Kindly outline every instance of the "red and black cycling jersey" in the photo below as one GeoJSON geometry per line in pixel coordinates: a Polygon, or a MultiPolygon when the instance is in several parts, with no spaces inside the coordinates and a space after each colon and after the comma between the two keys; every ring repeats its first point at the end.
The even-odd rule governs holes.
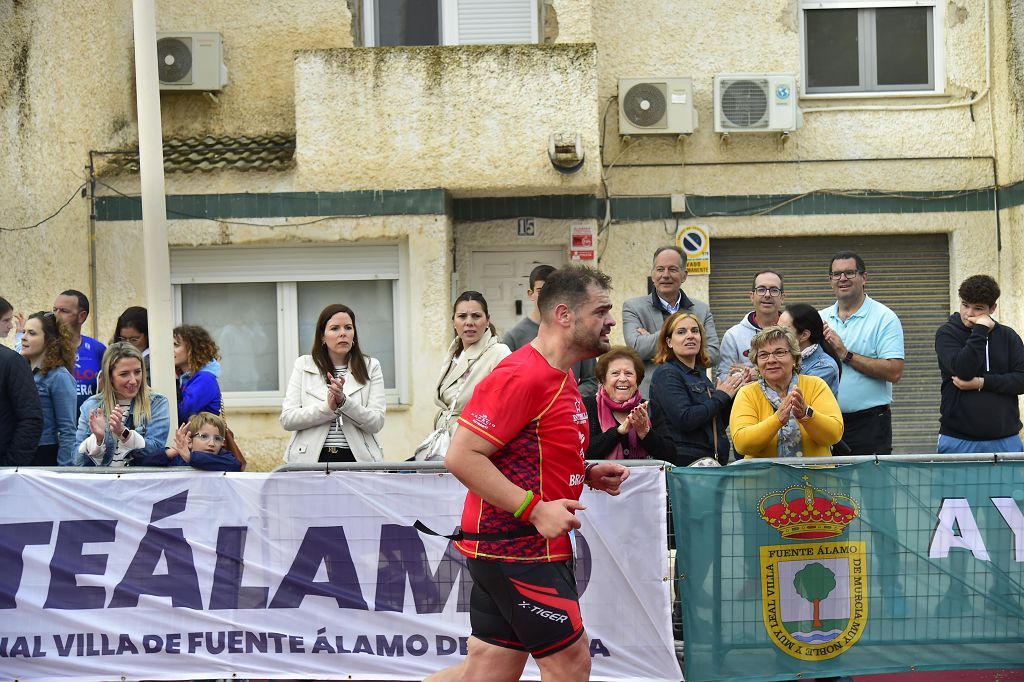
{"type": "MultiPolygon", "coordinates": [[[[578,501],[583,489],[585,469],[584,454],[590,440],[587,413],[573,375],[554,368],[532,345],[527,344],[511,354],[475,387],[473,394],[458,420],[459,424],[498,446],[490,461],[512,482],[547,501],[565,498],[578,501]]],[[[548,541],[539,534],[511,539],[479,541],[461,540],[454,544],[466,557],[513,562],[550,562],[572,559],[572,548],[567,535],[548,541]]],[[[471,491],[466,496],[461,526],[466,533],[500,533],[520,528],[525,524],[510,513],[493,506],[471,491]]]]}

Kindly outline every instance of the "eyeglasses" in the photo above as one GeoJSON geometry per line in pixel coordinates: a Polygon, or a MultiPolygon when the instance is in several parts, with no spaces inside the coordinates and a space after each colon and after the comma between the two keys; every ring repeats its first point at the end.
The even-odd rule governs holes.
{"type": "Polygon", "coordinates": [[[198,433],[193,437],[197,440],[204,443],[212,441],[215,445],[221,445],[225,442],[225,438],[219,435],[212,435],[204,433],[198,433]]]}
{"type": "Polygon", "coordinates": [[[768,287],[761,286],[754,288],[753,293],[759,296],[769,295],[771,297],[779,297],[783,293],[781,288],[775,287],[768,287]]]}
{"type": "Polygon", "coordinates": [[[761,351],[756,354],[756,361],[763,361],[772,357],[777,360],[781,360],[790,355],[791,351],[787,349],[780,348],[770,352],[766,351],[761,351]]]}
{"type": "Polygon", "coordinates": [[[854,269],[839,271],[831,271],[828,277],[832,280],[840,280],[845,277],[847,279],[852,279],[858,275],[863,274],[864,271],[854,269]]]}

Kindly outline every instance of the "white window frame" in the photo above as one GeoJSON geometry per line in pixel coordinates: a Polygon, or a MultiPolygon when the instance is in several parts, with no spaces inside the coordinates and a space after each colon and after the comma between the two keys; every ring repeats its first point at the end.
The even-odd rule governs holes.
{"type": "MultiPolygon", "coordinates": [[[[459,45],[458,4],[459,0],[438,0],[440,7],[440,45],[459,45]]],[[[363,44],[367,47],[377,47],[376,28],[376,0],[362,0],[361,8],[363,44]]],[[[530,8],[532,33],[530,44],[541,43],[542,9],[540,0],[527,0],[530,8]]]]}
{"type": "MultiPolygon", "coordinates": [[[[801,0],[799,16],[799,33],[801,60],[804,76],[801,80],[801,99],[830,99],[908,97],[936,96],[945,94],[946,75],[945,52],[945,3],[941,0],[801,0]],[[931,32],[932,36],[931,55],[934,82],[933,88],[905,90],[885,88],[807,92],[808,63],[805,12],[809,10],[847,9],[869,10],[899,7],[915,7],[930,8],[932,12],[931,32]]],[[[865,51],[872,49],[874,45],[866,45],[861,48],[860,61],[865,60],[865,51]]],[[[860,33],[864,31],[864,13],[858,15],[861,23],[860,33]]],[[[874,56],[870,55],[871,62],[874,63],[874,56]]]]}
{"type": "Polygon", "coordinates": [[[226,408],[260,409],[281,407],[295,360],[310,351],[298,346],[298,283],[320,281],[346,281],[391,280],[394,327],[395,361],[395,387],[386,389],[387,405],[409,405],[409,361],[408,352],[409,324],[407,312],[408,255],[405,248],[393,243],[361,243],[357,245],[346,245],[216,246],[171,250],[171,274],[174,325],[182,324],[182,286],[192,284],[214,284],[276,282],[278,349],[278,391],[243,391],[223,392],[226,408]],[[287,279],[271,280],[252,271],[246,272],[244,266],[233,268],[214,268],[200,273],[190,267],[186,273],[175,269],[175,257],[179,252],[216,253],[218,262],[243,262],[247,253],[272,254],[283,262],[296,262],[287,279]],[[345,271],[324,264],[331,251],[357,250],[375,246],[397,247],[394,268],[387,272],[345,271]],[[303,256],[316,250],[320,265],[309,266],[303,256]]]}

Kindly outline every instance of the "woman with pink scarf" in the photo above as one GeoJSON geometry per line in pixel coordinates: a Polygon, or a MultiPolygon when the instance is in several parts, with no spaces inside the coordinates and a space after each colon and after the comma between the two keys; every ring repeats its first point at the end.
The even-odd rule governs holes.
{"type": "Polygon", "coordinates": [[[589,416],[590,442],[586,455],[588,459],[638,459],[651,458],[671,461],[675,453],[672,443],[652,427],[647,403],[637,389],[644,378],[644,362],[636,351],[626,346],[616,346],[598,359],[596,370],[599,387],[595,396],[583,398],[589,416]]]}

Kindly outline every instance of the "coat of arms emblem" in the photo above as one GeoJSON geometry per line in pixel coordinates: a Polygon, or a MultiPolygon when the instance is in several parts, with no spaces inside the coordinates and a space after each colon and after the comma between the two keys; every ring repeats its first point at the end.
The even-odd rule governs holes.
{"type": "Polygon", "coordinates": [[[851,497],[840,493],[814,488],[805,475],[803,484],[767,494],[759,502],[760,517],[779,532],[783,540],[804,541],[790,544],[761,546],[760,553],[763,617],[767,632],[776,646],[789,655],[802,660],[817,661],[834,658],[856,644],[865,629],[868,614],[867,557],[866,543],[862,541],[823,541],[841,536],[851,522],[859,516],[859,506],[851,497]]]}

